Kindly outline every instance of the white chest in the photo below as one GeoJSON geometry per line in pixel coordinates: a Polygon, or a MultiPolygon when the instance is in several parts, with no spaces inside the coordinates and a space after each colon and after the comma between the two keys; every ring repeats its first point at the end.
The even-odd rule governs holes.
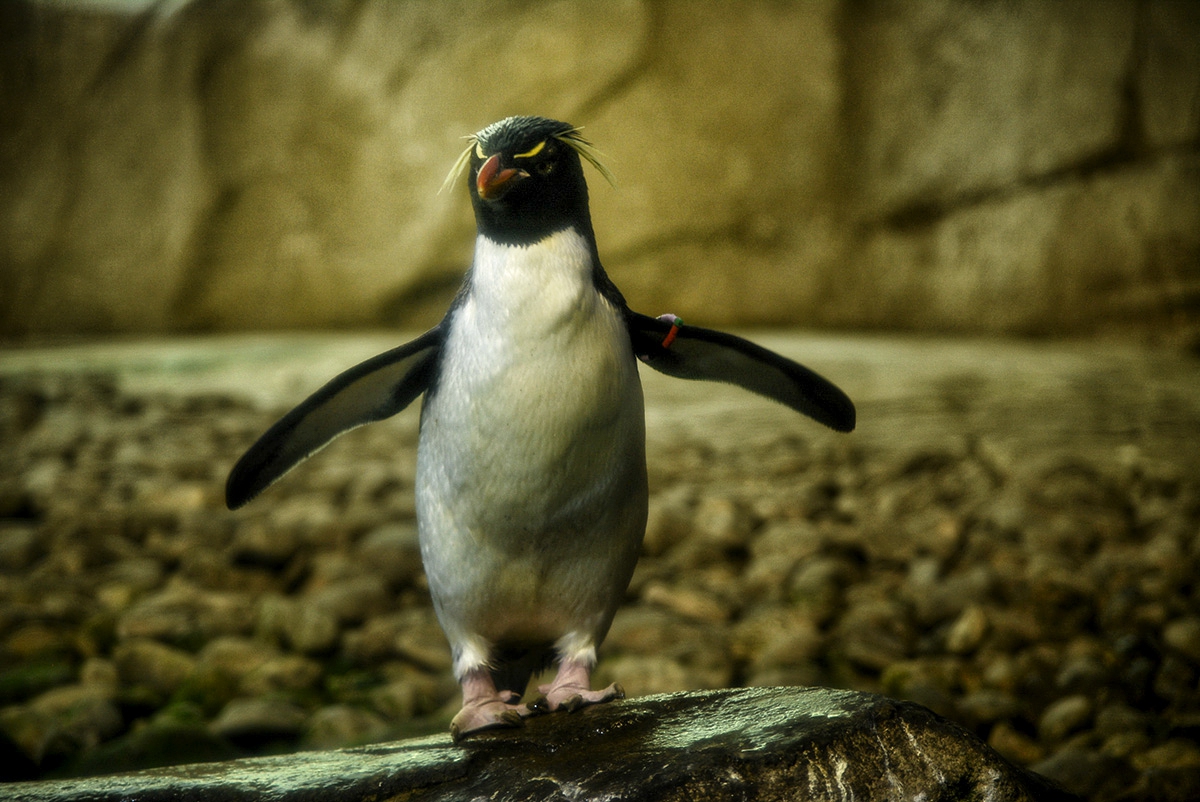
{"type": "Polygon", "coordinates": [[[586,241],[571,229],[528,247],[501,246],[480,237],[468,292],[452,315],[437,387],[423,411],[419,464],[419,493],[439,499],[456,516],[471,520],[508,511],[533,528],[605,495],[607,486],[620,479],[624,463],[644,461],[644,430],[641,388],[621,313],[594,290],[592,258],[586,241]]]}

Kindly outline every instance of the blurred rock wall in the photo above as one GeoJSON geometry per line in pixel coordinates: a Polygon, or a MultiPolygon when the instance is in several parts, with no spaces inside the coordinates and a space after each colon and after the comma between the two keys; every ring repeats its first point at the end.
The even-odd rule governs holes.
{"type": "Polygon", "coordinates": [[[582,123],[617,175],[615,190],[592,174],[593,212],[605,265],[636,308],[717,324],[769,324],[1070,335],[1116,332],[1166,341],[1193,340],[1200,326],[1200,3],[1185,0],[836,2],[449,2],[442,0],[199,0],[157,4],[141,15],[125,15],[27,0],[4,0],[0,19],[0,335],[24,335],[428,324],[439,319],[471,257],[472,225],[465,189],[436,194],[466,135],[507,114],[536,113],[582,123]]]}

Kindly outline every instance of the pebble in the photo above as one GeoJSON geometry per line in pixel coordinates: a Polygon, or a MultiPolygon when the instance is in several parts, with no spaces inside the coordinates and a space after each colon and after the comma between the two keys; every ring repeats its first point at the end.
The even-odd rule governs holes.
{"type": "Polygon", "coordinates": [[[1101,655],[1070,655],[1064,659],[1055,678],[1055,686],[1064,693],[1076,694],[1081,693],[1096,693],[1110,682],[1110,671],[1101,655]]]}
{"type": "Polygon", "coordinates": [[[692,529],[693,510],[695,502],[695,490],[686,484],[676,484],[665,491],[651,496],[648,507],[648,517],[645,535],[643,541],[643,554],[650,556],[662,555],[675,545],[687,538],[692,529]]]}
{"type": "Polygon", "coordinates": [[[994,726],[991,730],[987,741],[989,746],[1011,761],[1021,765],[1031,765],[1042,759],[1045,755],[1045,750],[1033,739],[1019,732],[1008,723],[1002,721],[994,726]]]}
{"type": "Polygon", "coordinates": [[[694,510],[690,540],[700,539],[715,547],[725,551],[744,548],[755,523],[746,507],[734,499],[718,496],[704,496],[694,510]]]}
{"type": "Polygon", "coordinates": [[[165,571],[160,561],[147,557],[126,557],[104,570],[104,577],[97,591],[98,595],[107,596],[112,600],[106,606],[117,612],[126,609],[132,601],[159,587],[163,580],[165,571]]]}
{"type": "Polygon", "coordinates": [[[1123,703],[1107,704],[1098,711],[1095,717],[1095,731],[1102,736],[1108,736],[1126,733],[1144,733],[1149,723],[1148,715],[1123,703]]]}
{"type": "Polygon", "coordinates": [[[31,524],[14,522],[0,522],[0,570],[15,572],[27,569],[35,560],[39,549],[37,528],[31,524]]]}
{"type": "Polygon", "coordinates": [[[320,545],[328,541],[337,542],[340,529],[338,518],[328,499],[321,494],[309,492],[293,494],[276,494],[272,502],[271,525],[280,529],[288,530],[294,534],[298,542],[306,546],[320,545]]]}
{"type": "Polygon", "coordinates": [[[341,651],[347,659],[358,665],[369,665],[381,662],[397,655],[397,644],[405,621],[393,615],[380,615],[365,621],[362,626],[346,631],[341,640],[341,651]]]}
{"type": "Polygon", "coordinates": [[[377,575],[363,575],[340,580],[308,593],[305,604],[313,606],[332,616],[338,625],[339,631],[344,625],[360,623],[371,617],[388,611],[390,596],[384,579],[377,575]]]}
{"type": "Polygon", "coordinates": [[[361,561],[393,588],[412,584],[422,572],[422,567],[416,525],[414,521],[402,524],[392,523],[377,527],[360,539],[356,545],[356,551],[361,561]]]}
{"type": "Polygon", "coordinates": [[[427,607],[405,610],[397,614],[397,628],[394,642],[396,654],[414,664],[430,671],[439,673],[449,671],[452,663],[449,647],[432,610],[427,607]]]}
{"type": "Polygon", "coordinates": [[[821,556],[802,563],[790,578],[786,590],[785,601],[809,613],[814,619],[824,622],[834,617],[841,608],[844,588],[852,582],[857,571],[845,558],[821,556]]]}
{"type": "MultiPolygon", "coordinates": [[[[1046,777],[1085,799],[1115,799],[1120,791],[1133,785],[1137,779],[1137,771],[1123,759],[1089,749],[1063,749],[1030,766],[1033,771],[1046,777]]],[[[1178,802],[1188,802],[1185,798],[1178,802]]]]}
{"type": "Polygon", "coordinates": [[[319,709],[308,719],[307,728],[302,740],[304,747],[314,749],[330,749],[380,740],[387,732],[388,728],[387,722],[380,716],[370,711],[347,705],[330,705],[319,709]]]}
{"type": "Polygon", "coordinates": [[[610,682],[619,681],[630,696],[640,696],[697,689],[694,673],[688,666],[678,660],[657,658],[632,654],[612,656],[599,666],[594,677],[598,687],[610,682]]]}
{"type": "Polygon", "coordinates": [[[281,568],[289,563],[296,555],[299,544],[299,539],[295,531],[291,528],[274,525],[265,520],[252,520],[237,529],[228,552],[230,560],[236,564],[259,566],[275,569],[281,568]]]}
{"type": "Polygon", "coordinates": [[[207,643],[197,655],[198,668],[211,671],[232,681],[236,681],[260,669],[266,663],[279,655],[273,646],[262,641],[236,636],[223,636],[207,643]]]}
{"type": "Polygon", "coordinates": [[[208,726],[211,733],[235,742],[268,742],[282,738],[287,739],[297,738],[304,732],[310,717],[308,712],[298,705],[276,697],[267,696],[259,698],[242,698],[231,700],[208,726]]]}
{"type": "Polygon", "coordinates": [[[132,638],[120,641],[113,649],[113,660],[122,683],[127,686],[136,686],[146,688],[165,699],[178,690],[195,673],[197,662],[194,656],[186,652],[149,639],[141,638],[132,638]]]}
{"type": "Polygon", "coordinates": [[[111,660],[95,657],[87,659],[81,667],[79,673],[79,681],[81,685],[91,687],[98,692],[111,698],[115,695],[119,687],[120,677],[118,668],[111,660]]]}
{"type": "Polygon", "coordinates": [[[111,695],[111,689],[92,685],[67,685],[46,692],[34,699],[29,706],[36,713],[54,722],[52,738],[64,738],[74,747],[85,750],[96,747],[105,740],[119,734],[123,725],[123,719],[111,695]]]}
{"type": "Polygon", "coordinates": [[[257,696],[281,693],[293,693],[311,690],[316,687],[324,673],[324,667],[317,661],[301,655],[293,654],[280,654],[268,655],[259,665],[253,667],[241,674],[238,687],[242,694],[257,696]]]}
{"type": "Polygon", "coordinates": [[[2,651],[17,662],[26,663],[43,660],[59,655],[68,654],[73,651],[72,634],[67,628],[40,622],[17,623],[7,634],[3,641],[2,651]]]}
{"type": "Polygon", "coordinates": [[[1114,733],[1105,738],[1101,746],[1101,752],[1107,755],[1122,758],[1130,758],[1143,754],[1148,751],[1151,745],[1151,740],[1148,735],[1140,731],[1114,733]]]}
{"type": "Polygon", "coordinates": [[[46,758],[54,735],[60,725],[55,716],[35,710],[30,704],[0,708],[0,728],[6,738],[14,744],[21,755],[35,768],[46,758]]]}
{"type": "Polygon", "coordinates": [[[405,664],[392,664],[386,671],[387,678],[384,684],[372,688],[367,694],[371,707],[389,722],[405,722],[415,717],[431,713],[448,698],[452,698],[457,689],[456,683],[447,675],[435,676],[405,664]]]}
{"type": "Polygon", "coordinates": [[[797,666],[820,658],[825,639],[815,621],[798,611],[779,605],[754,608],[734,626],[730,649],[738,659],[747,662],[752,672],[760,673],[772,669],[797,666]]]}
{"type": "Polygon", "coordinates": [[[913,635],[908,618],[900,605],[893,601],[877,600],[854,605],[843,614],[834,633],[831,646],[856,665],[877,671],[881,671],[909,656],[913,643],[913,635]]]}
{"type": "Polygon", "coordinates": [[[1074,695],[1057,700],[1045,709],[1038,721],[1038,729],[1039,737],[1046,742],[1053,743],[1063,740],[1066,736],[1082,728],[1090,719],[1093,711],[1092,702],[1088,696],[1074,695]]]}
{"type": "Polygon", "coordinates": [[[958,710],[968,721],[987,724],[1016,718],[1020,712],[1020,704],[1014,696],[1002,691],[984,688],[966,693],[957,703],[958,710]]]}
{"type": "Polygon", "coordinates": [[[149,596],[121,614],[117,622],[117,636],[123,639],[146,638],[191,645],[201,643],[219,635],[246,634],[255,626],[252,600],[242,593],[206,590],[185,580],[170,582],[164,589],[149,596]]]}
{"type": "Polygon", "coordinates": [[[952,717],[957,716],[956,694],[951,691],[959,685],[963,670],[962,661],[956,657],[946,656],[928,656],[899,661],[890,664],[880,674],[879,681],[884,693],[890,696],[920,703],[945,716],[952,717]]]}
{"type": "Polygon", "coordinates": [[[1188,616],[1170,621],[1163,629],[1163,640],[1167,646],[1175,650],[1185,657],[1194,664],[1200,664],[1200,616],[1188,616]]]}
{"type": "Polygon", "coordinates": [[[974,651],[983,641],[988,628],[988,617],[986,612],[981,606],[973,605],[964,610],[949,628],[946,634],[946,650],[956,654],[964,654],[974,651]]]}
{"type": "Polygon", "coordinates": [[[672,586],[655,582],[648,585],[641,593],[641,600],[648,604],[665,608],[686,619],[711,624],[720,624],[729,620],[733,612],[729,605],[701,590],[686,587],[672,586]]]}
{"type": "Polygon", "coordinates": [[[1200,747],[1191,739],[1174,738],[1151,748],[1133,758],[1133,764],[1140,769],[1167,769],[1186,768],[1200,771],[1200,747]]]}
{"type": "Polygon", "coordinates": [[[259,601],[258,628],[259,635],[277,637],[289,648],[306,655],[317,655],[329,653],[338,642],[340,631],[338,619],[332,612],[317,605],[308,603],[301,599],[274,595],[264,597],[259,601]]]}
{"type": "Polygon", "coordinates": [[[814,525],[806,521],[782,521],[768,524],[749,543],[749,562],[744,572],[743,581],[744,592],[755,598],[778,603],[783,600],[788,584],[788,580],[802,563],[818,554],[822,544],[820,534],[814,525]]]}
{"type": "MultiPolygon", "coordinates": [[[[915,617],[925,626],[932,627],[961,615],[966,608],[973,606],[983,607],[992,597],[994,589],[998,583],[993,567],[987,563],[977,565],[971,565],[943,576],[938,573],[933,580],[926,580],[921,577],[903,589],[903,594],[914,606],[915,617]]],[[[935,558],[935,564],[940,565],[942,560],[935,558]]],[[[988,555],[990,561],[995,555],[988,555]]]]}

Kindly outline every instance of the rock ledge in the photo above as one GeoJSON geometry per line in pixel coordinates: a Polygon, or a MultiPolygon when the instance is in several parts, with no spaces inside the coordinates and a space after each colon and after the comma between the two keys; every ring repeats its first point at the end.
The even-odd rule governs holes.
{"type": "Polygon", "coordinates": [[[1072,800],[1040,778],[1012,766],[970,734],[920,706],[853,691],[786,687],[705,691],[644,697],[574,713],[533,718],[523,730],[491,732],[456,745],[443,735],[362,748],[183,766],[99,778],[7,785],[4,795],[13,802],[92,801],[134,799],[144,802],[197,797],[213,801],[263,799],[286,801],[392,799],[417,800],[645,799],[666,800],[696,799],[817,800],[925,798],[929,799],[1072,800]]]}

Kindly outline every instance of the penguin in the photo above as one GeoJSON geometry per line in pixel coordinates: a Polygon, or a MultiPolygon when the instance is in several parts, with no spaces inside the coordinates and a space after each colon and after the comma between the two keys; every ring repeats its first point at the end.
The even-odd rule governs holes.
{"type": "Polygon", "coordinates": [[[414,340],[340,373],[277,422],[234,464],[226,485],[226,505],[236,510],[342,432],[397,414],[422,394],[415,489],[419,544],[434,609],[452,651],[454,674],[462,689],[462,706],[449,727],[455,741],[480,730],[520,725],[532,714],[582,707],[624,697],[622,686],[590,687],[598,652],[631,579],[644,535],[648,499],[643,398],[638,363],[676,378],[730,383],[777,401],[839,432],[855,429],[856,408],[844,392],[814,371],[738,336],[632,311],[602,265],[591,221],[583,161],[612,181],[597,152],[574,125],[539,117],[517,116],[497,121],[472,136],[445,184],[453,185],[465,172],[477,227],[473,261],[443,321],[414,340]],[[557,670],[533,702],[521,703],[530,677],[555,665],[557,670]]]}

